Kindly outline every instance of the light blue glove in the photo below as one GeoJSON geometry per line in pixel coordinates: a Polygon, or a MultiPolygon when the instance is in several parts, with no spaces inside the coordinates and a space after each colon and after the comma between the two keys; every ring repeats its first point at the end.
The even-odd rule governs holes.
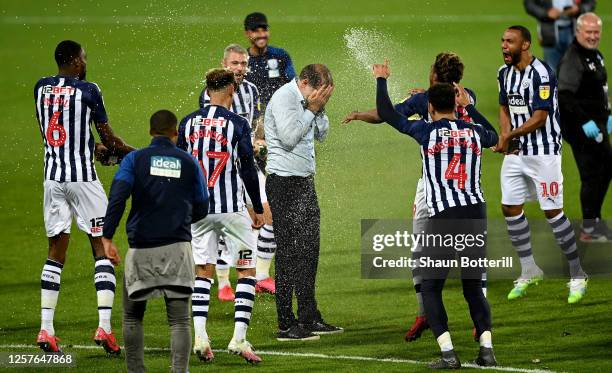
{"type": "Polygon", "coordinates": [[[582,126],[584,132],[587,137],[587,138],[594,139],[600,134],[600,131],[596,124],[593,120],[590,120],[582,126]]]}
{"type": "Polygon", "coordinates": [[[612,132],[612,116],[611,114],[608,118],[607,125],[607,130],[608,134],[611,134],[612,132]]]}

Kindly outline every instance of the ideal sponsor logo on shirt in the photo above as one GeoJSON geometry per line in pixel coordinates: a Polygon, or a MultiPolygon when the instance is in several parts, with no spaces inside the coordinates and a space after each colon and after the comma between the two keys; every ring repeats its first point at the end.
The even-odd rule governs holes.
{"type": "Polygon", "coordinates": [[[69,86],[57,86],[47,85],[43,87],[42,93],[45,94],[49,94],[68,95],[74,95],[76,91],[77,90],[73,87],[69,86]]]}
{"type": "Polygon", "coordinates": [[[159,176],[175,178],[180,178],[181,172],[181,161],[175,157],[159,156],[152,156],[151,159],[150,174],[154,176],[159,176]]]}
{"type": "Polygon", "coordinates": [[[524,99],[521,95],[517,94],[510,94],[508,100],[509,105],[512,106],[526,106],[525,100],[524,99]]]}
{"type": "Polygon", "coordinates": [[[508,102],[510,113],[516,115],[529,115],[529,109],[522,95],[517,93],[515,94],[508,94],[508,102]]]}

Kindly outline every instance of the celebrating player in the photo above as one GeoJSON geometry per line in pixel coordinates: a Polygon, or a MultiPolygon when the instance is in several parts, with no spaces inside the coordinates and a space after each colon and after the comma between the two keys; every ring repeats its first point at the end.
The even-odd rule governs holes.
{"type": "MultiPolygon", "coordinates": [[[[442,219],[452,219],[453,225],[461,226],[460,234],[470,233],[479,234],[486,232],[486,207],[480,184],[481,157],[483,148],[495,145],[498,140],[496,132],[486,119],[474,108],[465,89],[445,83],[435,84],[428,89],[428,110],[432,121],[419,120],[411,121],[395,110],[387,94],[387,79],[390,74],[388,62],[373,65],[373,73],[377,80],[377,111],[381,118],[399,131],[414,138],[421,146],[424,186],[429,217],[426,232],[449,233],[442,219]],[[469,123],[455,117],[456,106],[455,89],[460,93],[457,99],[476,123],[469,123]]],[[[428,322],[441,349],[441,359],[430,364],[430,369],[458,368],[462,365],[454,351],[448,327],[448,320],[442,300],[442,291],[450,266],[435,273],[424,269],[421,289],[428,322]]],[[[462,268],[463,293],[469,305],[471,317],[477,330],[480,348],[476,363],[483,366],[497,365],[492,347],[490,309],[481,287],[482,268],[478,268],[474,274],[462,268]]],[[[434,248],[437,254],[445,258],[455,258],[454,248],[434,248]]],[[[458,252],[460,256],[485,258],[484,247],[476,253],[468,249],[458,252]]],[[[424,247],[421,255],[432,255],[428,247],[424,247]]]]}
{"type": "MultiPolygon", "coordinates": [[[[449,52],[445,52],[437,55],[429,75],[430,86],[439,83],[459,83],[463,76],[464,65],[458,55],[449,52]]],[[[420,92],[411,96],[395,106],[396,111],[407,118],[414,119],[425,119],[431,121],[428,111],[428,92],[420,92]]],[[[421,291],[421,276],[417,267],[412,272],[418,307],[418,311],[415,321],[405,335],[405,340],[409,342],[417,340],[428,326],[425,314],[421,291]]],[[[415,195],[413,207],[413,233],[421,232],[425,229],[425,225],[428,213],[423,183],[423,179],[419,178],[415,195]]],[[[353,111],[342,121],[346,124],[356,119],[370,123],[382,123],[376,108],[363,112],[353,111]]],[[[455,114],[457,118],[471,123],[473,121],[469,114],[463,106],[458,105],[455,114]]],[[[475,106],[476,96],[473,91],[466,89],[469,95],[470,103],[475,106]]],[[[482,282],[483,292],[486,297],[486,272],[484,272],[482,282]]],[[[412,252],[415,257],[421,250],[421,246],[416,246],[412,252]]]]}
{"type": "MultiPolygon", "coordinates": [[[[230,110],[246,119],[251,127],[255,145],[255,156],[260,159],[266,156],[258,151],[266,147],[263,138],[263,127],[258,90],[255,85],[245,79],[249,59],[247,50],[236,44],[231,44],[225,48],[222,66],[234,73],[235,81],[237,85],[230,110]]],[[[260,166],[257,171],[260,185],[260,194],[264,210],[265,224],[260,230],[258,236],[257,264],[256,275],[257,282],[256,291],[263,292],[275,293],[275,282],[268,274],[276,245],[274,239],[271,213],[265,192],[265,176],[260,166]]],[[[225,246],[225,242],[222,238],[219,243],[220,255],[216,267],[218,282],[218,298],[222,301],[234,301],[235,296],[229,280],[229,265],[235,263],[236,258],[231,258],[225,246]]],[[[201,93],[199,102],[202,109],[211,102],[206,87],[201,93]]],[[[252,213],[252,204],[247,194],[247,206],[252,213]]]]}
{"type": "Polygon", "coordinates": [[[569,264],[570,275],[568,303],[578,303],[585,295],[588,279],[580,264],[574,231],[570,222],[563,212],[563,177],[561,169],[561,133],[559,123],[559,111],[557,99],[557,80],[551,68],[540,60],[532,56],[530,51],[531,37],[529,30],[522,26],[511,26],[502,34],[501,45],[504,62],[498,72],[501,135],[495,151],[506,153],[501,170],[502,206],[510,239],[518,254],[521,265],[521,274],[508,295],[509,300],[524,296],[529,286],[542,280],[543,272],[534,261],[531,248],[529,224],[523,210],[524,201],[537,198],[557,241],[569,264]]]}
{"type": "Polygon", "coordinates": [[[191,153],[198,159],[207,179],[209,195],[209,216],[192,225],[192,242],[196,273],[195,289],[191,299],[195,332],[194,351],[202,361],[211,361],[214,357],[206,330],[213,271],[218,258],[217,246],[220,235],[224,235],[228,250],[238,258],[236,265],[238,276],[235,299],[235,325],[234,334],[228,346],[230,352],[241,355],[249,362],[261,362],[260,358],[254,353],[246,336],[255,297],[255,252],[257,245],[257,237],[251,226],[251,220],[246,210],[242,192],[245,187],[251,199],[255,213],[255,229],[263,225],[263,208],[260,200],[258,178],[253,157],[250,126],[247,120],[228,110],[233,101],[235,89],[235,78],[233,72],[223,69],[213,69],[206,74],[206,83],[210,104],[186,116],[179,125],[179,137],[177,146],[191,153]]]}
{"type": "Polygon", "coordinates": [[[60,352],[59,340],[56,336],[53,323],[60,287],[60,279],[69,242],[72,219],[76,218],[78,227],[88,235],[95,260],[94,282],[97,294],[99,325],[94,336],[94,341],[109,353],[120,354],[120,349],[111,330],[110,322],[116,284],[114,267],[105,256],[101,237],[108,200],[97,176],[94,164],[94,155],[105,164],[109,164],[110,155],[120,158],[134,149],[115,136],[108,120],[100,88],[94,83],[85,81],[86,73],[86,54],[81,45],[67,39],[58,44],[54,53],[59,71],[57,75],[40,79],[36,84],[34,90],[36,114],[45,148],[44,185],[44,220],[49,243],[48,256],[41,275],[41,328],[36,343],[46,352],[60,352]],[[104,145],[94,145],[94,138],[90,126],[92,121],[104,145]]]}
{"type": "Polygon", "coordinates": [[[296,74],[291,58],[287,52],[283,49],[274,47],[268,45],[269,34],[270,34],[266,15],[256,12],[246,16],[244,22],[245,34],[251,45],[248,50],[249,54],[249,68],[248,79],[257,86],[261,95],[261,103],[265,109],[274,92],[282,86],[295,78],[296,74]]]}

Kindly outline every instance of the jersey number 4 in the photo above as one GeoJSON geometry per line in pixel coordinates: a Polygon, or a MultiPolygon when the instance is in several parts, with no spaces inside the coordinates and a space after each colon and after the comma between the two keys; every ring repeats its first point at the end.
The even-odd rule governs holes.
{"type": "Polygon", "coordinates": [[[467,174],[465,170],[465,164],[461,162],[461,154],[455,154],[449,163],[444,175],[447,180],[458,180],[458,189],[465,189],[465,182],[467,179],[467,174]]]}
{"type": "Polygon", "coordinates": [[[58,119],[60,115],[59,111],[53,113],[52,117],[50,119],[48,127],[46,131],[46,137],[47,143],[53,147],[58,147],[63,146],[66,141],[66,132],[64,128],[61,124],[58,124],[58,119]],[[57,131],[57,137],[55,134],[57,131]]]}
{"type": "MultiPolygon", "coordinates": [[[[199,162],[201,168],[204,174],[204,176],[208,178],[207,186],[210,188],[214,187],[221,173],[225,167],[231,155],[227,152],[221,152],[207,151],[205,155],[209,158],[218,159],[220,160],[216,165],[209,177],[206,173],[206,170],[201,160],[199,162]]],[[[197,158],[199,152],[194,151],[192,155],[197,158]]]]}

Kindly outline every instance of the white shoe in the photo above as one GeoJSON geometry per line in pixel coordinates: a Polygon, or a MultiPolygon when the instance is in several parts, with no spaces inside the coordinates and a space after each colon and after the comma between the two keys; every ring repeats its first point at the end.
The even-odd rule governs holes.
{"type": "Polygon", "coordinates": [[[262,359],[254,353],[252,346],[248,341],[244,340],[239,341],[232,339],[228,346],[228,352],[239,355],[243,357],[249,363],[258,363],[262,361],[262,359]]]}
{"type": "Polygon", "coordinates": [[[568,297],[568,303],[573,304],[578,302],[582,299],[585,294],[588,283],[588,278],[577,278],[569,280],[571,281],[567,283],[567,287],[570,289],[568,297]]]}
{"type": "Polygon", "coordinates": [[[193,350],[198,357],[200,361],[210,362],[214,359],[214,355],[212,350],[210,346],[210,342],[207,337],[206,339],[196,336],[194,345],[193,350]]]}

